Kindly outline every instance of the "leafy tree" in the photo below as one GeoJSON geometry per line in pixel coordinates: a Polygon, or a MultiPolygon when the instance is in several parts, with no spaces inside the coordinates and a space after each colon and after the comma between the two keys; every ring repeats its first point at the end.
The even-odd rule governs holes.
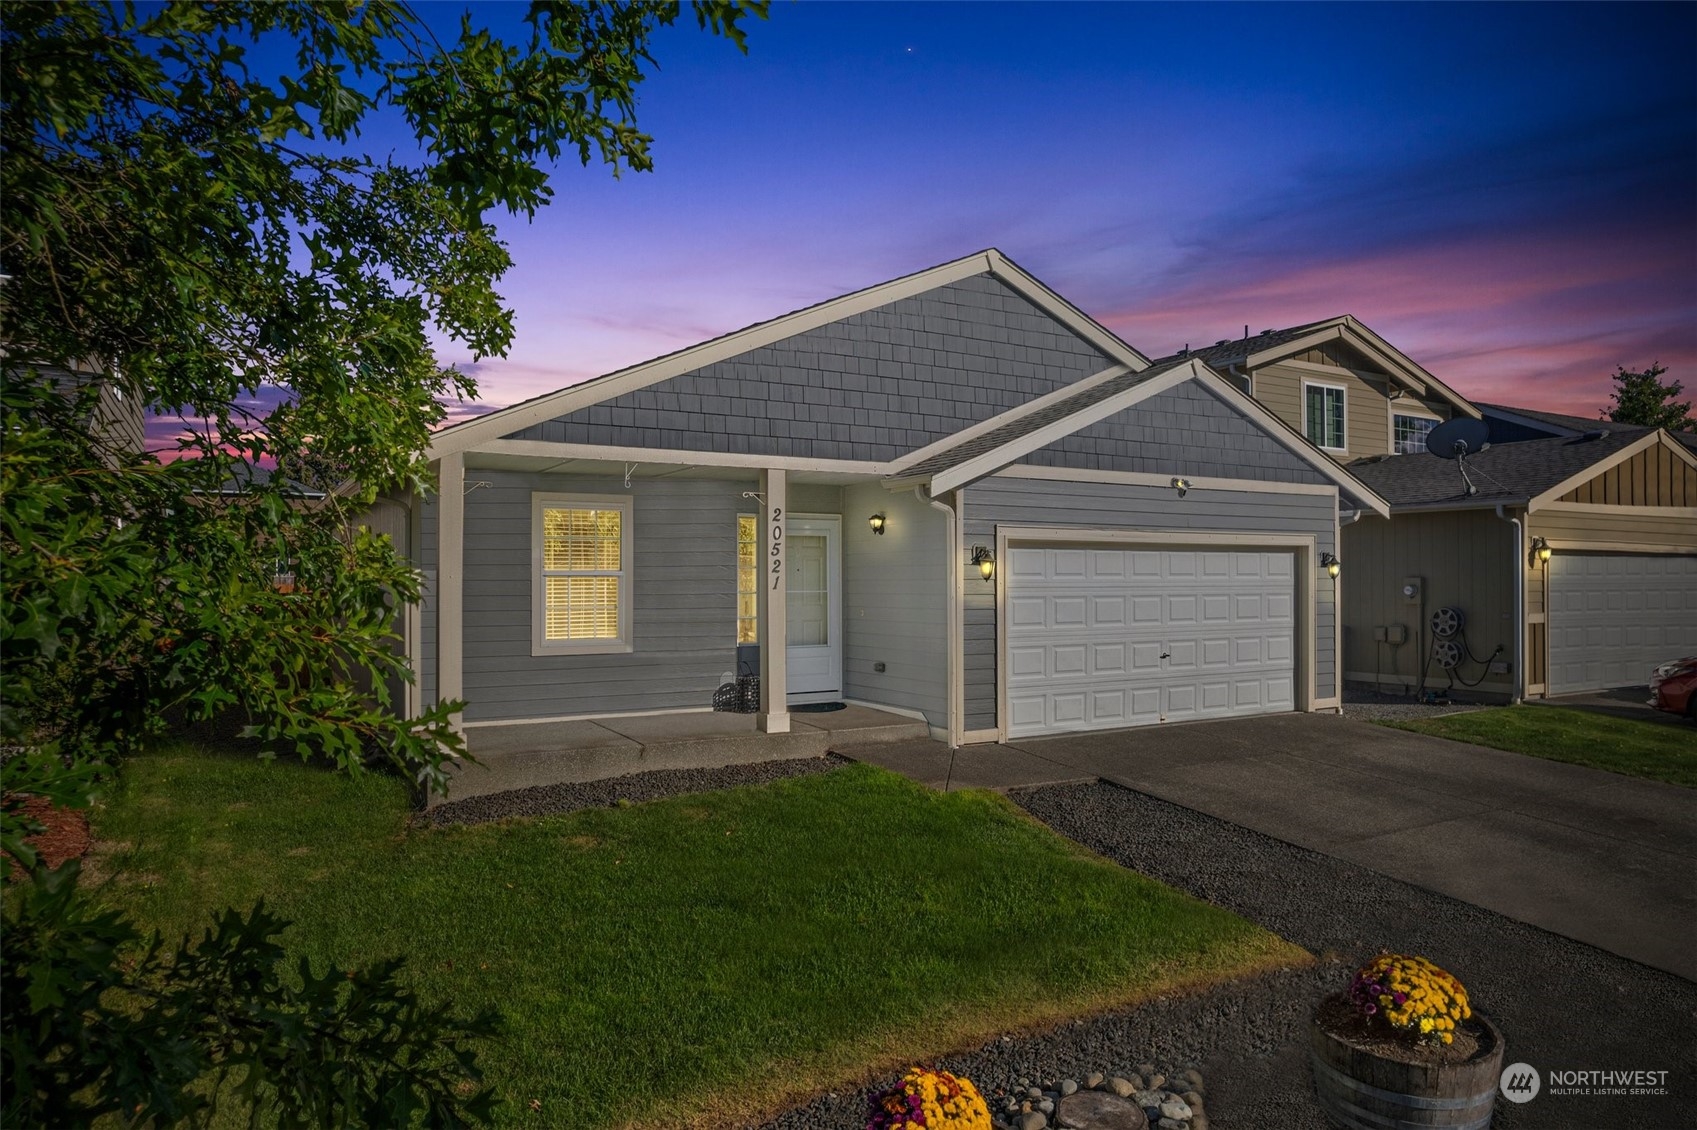
{"type": "MultiPolygon", "coordinates": [[[[207,1072],[237,1072],[247,1095],[286,1125],[452,1123],[486,1113],[465,1039],[489,1027],[420,1008],[399,989],[394,964],[346,976],[277,973],[279,921],[261,910],[225,916],[203,940],[166,950],[85,905],[74,865],[48,872],[27,845],[23,794],[84,805],[106,772],[165,731],[165,719],[242,712],[264,746],[355,771],[377,761],[442,788],[448,761],[464,753],[449,702],[404,720],[389,701],[390,681],[412,677],[393,647],[396,609],[418,595],[418,577],[387,541],[360,531],[358,516],[380,496],[426,492],[425,446],[448,398],[474,395],[473,381],[433,359],[432,330],[484,357],[507,349],[514,324],[495,287],[512,261],[491,216],[530,216],[552,199],[549,166],[568,154],[621,171],[651,168],[650,139],[635,127],[636,95],[656,32],[683,14],[676,0],[530,4],[515,37],[461,19],[457,34],[442,37],[408,5],[390,0],[123,4],[108,1],[10,4],[0,14],[0,295],[5,444],[0,445],[0,745],[6,746],[0,846],[29,876],[5,897],[4,1111],[6,1123],[83,1123],[106,1110],[133,1124],[195,1116],[207,1072]],[[169,462],[117,448],[92,424],[94,394],[66,395],[51,373],[93,368],[130,403],[202,420],[169,462]],[[360,152],[361,131],[388,126],[410,139],[385,158],[360,152]]],[[[695,22],[742,47],[744,19],[765,14],[765,0],[695,0],[695,22]]]]}
{"type": "Polygon", "coordinates": [[[1691,401],[1679,402],[1674,399],[1683,391],[1683,384],[1677,380],[1664,383],[1659,379],[1668,371],[1664,366],[1653,364],[1643,371],[1628,371],[1621,365],[1613,378],[1616,386],[1611,395],[1613,405],[1605,410],[1604,417],[1613,422],[1688,431],[1697,430],[1697,422],[1691,415],[1691,401]]]}

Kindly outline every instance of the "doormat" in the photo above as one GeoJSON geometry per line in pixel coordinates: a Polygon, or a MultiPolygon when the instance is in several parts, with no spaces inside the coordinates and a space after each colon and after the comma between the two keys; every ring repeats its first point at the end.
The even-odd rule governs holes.
{"type": "Polygon", "coordinates": [[[832,712],[846,709],[846,703],[840,702],[815,703],[794,705],[790,707],[790,713],[821,713],[832,712]]]}

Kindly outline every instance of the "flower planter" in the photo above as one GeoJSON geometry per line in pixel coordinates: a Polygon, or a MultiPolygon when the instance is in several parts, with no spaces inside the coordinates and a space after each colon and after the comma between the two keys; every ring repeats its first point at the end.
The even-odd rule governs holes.
{"type": "Polygon", "coordinates": [[[1366,1037],[1340,1021],[1352,1013],[1346,997],[1341,993],[1322,1002],[1311,1025],[1311,1061],[1318,1100],[1324,1112],[1335,1124],[1357,1130],[1434,1127],[1456,1130],[1483,1130],[1490,1125],[1506,1046],[1499,1030],[1478,1012],[1459,1026],[1472,1047],[1417,1050],[1366,1037]]]}

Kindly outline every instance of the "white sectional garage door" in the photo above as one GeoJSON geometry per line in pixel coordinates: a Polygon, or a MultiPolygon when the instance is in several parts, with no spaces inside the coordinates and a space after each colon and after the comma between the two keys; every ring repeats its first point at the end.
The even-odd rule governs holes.
{"type": "Polygon", "coordinates": [[[1654,666],[1670,659],[1697,654],[1697,556],[1557,553],[1550,562],[1548,627],[1550,643],[1549,693],[1553,695],[1646,684],[1654,666]]]}
{"type": "Polygon", "coordinates": [[[1007,730],[1010,737],[1114,728],[1168,721],[1289,711],[1295,708],[1295,582],[1293,553],[1034,546],[1010,548],[1006,563],[1006,642],[1007,730]]]}

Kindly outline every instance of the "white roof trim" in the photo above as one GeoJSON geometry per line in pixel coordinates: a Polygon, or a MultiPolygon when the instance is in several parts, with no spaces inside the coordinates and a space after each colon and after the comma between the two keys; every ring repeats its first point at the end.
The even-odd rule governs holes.
{"type": "MultiPolygon", "coordinates": [[[[1584,434],[1584,430],[1554,423],[1499,408],[1480,406],[1482,416],[1498,419],[1548,433],[1552,437],[1571,437],[1584,434]]],[[[1607,427],[1607,421],[1598,421],[1597,428],[1607,427]]]]}
{"type": "Polygon", "coordinates": [[[1308,442],[1283,421],[1237,389],[1203,362],[1195,358],[1002,446],[939,472],[931,480],[928,491],[935,497],[993,473],[1029,453],[1136,404],[1150,396],[1195,378],[1260,426],[1292,453],[1379,515],[1387,518],[1391,510],[1385,500],[1308,442]]]}
{"type": "Polygon", "coordinates": [[[717,467],[759,469],[778,469],[881,476],[889,473],[892,464],[886,463],[664,448],[649,448],[559,443],[547,441],[498,439],[483,442],[465,454],[475,456],[481,454],[543,459],[563,463],[587,460],[687,467],[717,467]]]}
{"type": "Polygon", "coordinates": [[[1130,372],[1142,370],[1120,364],[1051,391],[906,454],[890,462],[890,474],[895,475],[936,455],[1043,408],[1130,372]]]}
{"type": "Polygon", "coordinates": [[[1134,385],[1120,392],[1007,442],[1001,446],[942,470],[931,477],[929,492],[935,497],[990,474],[1023,456],[1129,407],[1156,393],[1173,387],[1194,375],[1197,362],[1191,361],[1134,385]]]}
{"type": "Polygon", "coordinates": [[[1557,500],[1569,491],[1658,444],[1664,445],[1690,467],[1697,468],[1697,457],[1662,429],[1658,428],[1616,452],[1613,456],[1592,465],[1530,499],[1527,504],[1527,512],[1531,513],[1557,500]]]}
{"type": "Polygon", "coordinates": [[[1244,367],[1251,370],[1333,340],[1342,340],[1383,363],[1389,375],[1423,395],[1435,394],[1474,419],[1482,417],[1480,410],[1413,360],[1350,315],[1343,315],[1316,325],[1311,333],[1249,355],[1243,363],[1244,367]]]}
{"type": "Polygon", "coordinates": [[[1135,371],[1147,368],[1150,361],[995,250],[991,249],[814,305],[635,366],[573,385],[436,432],[426,454],[431,461],[451,452],[470,450],[479,444],[814,329],[979,274],[989,273],[1011,287],[1113,360],[1135,371]]]}

